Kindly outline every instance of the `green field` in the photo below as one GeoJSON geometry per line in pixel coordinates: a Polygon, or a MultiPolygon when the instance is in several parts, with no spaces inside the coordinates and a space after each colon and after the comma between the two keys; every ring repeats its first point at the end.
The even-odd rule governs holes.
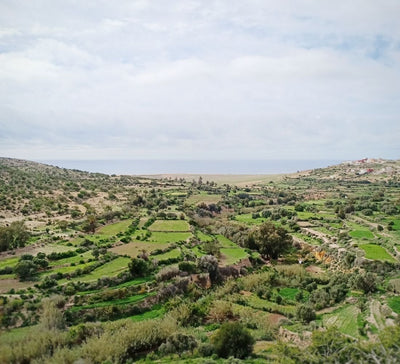
{"type": "Polygon", "coordinates": [[[390,297],[388,300],[388,304],[391,309],[398,314],[400,314],[400,296],[393,296],[395,297],[390,297]]]}
{"type": "Polygon", "coordinates": [[[109,262],[94,270],[88,274],[72,278],[69,280],[64,279],[59,281],[60,284],[66,283],[70,281],[77,281],[86,282],[93,281],[106,276],[112,277],[123,271],[127,270],[129,261],[130,263],[130,258],[123,257],[119,257],[109,262]]]}
{"type": "Polygon", "coordinates": [[[238,248],[238,245],[237,245],[233,242],[224,236],[222,235],[217,235],[216,237],[218,241],[221,245],[222,248],[238,248]]]}
{"type": "Polygon", "coordinates": [[[357,318],[359,313],[359,309],[355,306],[349,305],[340,308],[334,311],[333,313],[325,314],[322,319],[324,326],[328,327],[335,326],[343,333],[355,337],[359,337],[357,318]]]}
{"type": "Polygon", "coordinates": [[[164,315],[165,314],[165,310],[163,307],[159,308],[152,307],[154,308],[150,311],[145,312],[141,314],[133,316],[130,317],[131,320],[135,322],[142,321],[149,319],[152,319],[160,317],[164,315]]]}
{"type": "Polygon", "coordinates": [[[372,232],[368,230],[354,230],[349,233],[349,234],[351,237],[360,239],[363,238],[370,239],[374,238],[374,236],[372,232]]]}
{"type": "Polygon", "coordinates": [[[72,312],[81,310],[94,308],[105,307],[112,305],[119,305],[133,303],[138,302],[151,295],[148,293],[144,293],[146,294],[141,294],[121,299],[116,300],[99,302],[88,305],[82,306],[75,306],[70,309],[72,312]]]}
{"type": "Polygon", "coordinates": [[[119,233],[120,232],[126,231],[131,224],[132,224],[132,220],[130,219],[126,220],[105,226],[99,229],[97,233],[102,235],[109,236],[113,236],[119,233]]]}
{"type": "Polygon", "coordinates": [[[243,248],[242,248],[236,247],[238,248],[222,248],[221,251],[223,258],[222,260],[225,265],[231,265],[236,263],[242,259],[246,258],[249,256],[248,255],[243,248]]]}
{"type": "Polygon", "coordinates": [[[154,232],[186,232],[190,231],[190,226],[187,221],[181,220],[157,220],[147,229],[154,232]]]}
{"type": "Polygon", "coordinates": [[[189,232],[153,232],[151,236],[148,240],[149,242],[158,243],[172,243],[181,241],[185,241],[193,235],[189,232]]]}
{"type": "Polygon", "coordinates": [[[8,258],[0,260],[0,269],[2,269],[8,266],[9,267],[13,267],[18,263],[19,259],[19,257],[11,257],[13,258],[8,258]]]}
{"type": "Polygon", "coordinates": [[[266,221],[266,219],[264,218],[259,218],[261,217],[254,219],[252,218],[252,214],[248,213],[250,214],[245,214],[237,215],[235,216],[235,220],[248,224],[260,224],[266,221]]]}
{"type": "Polygon", "coordinates": [[[191,205],[196,205],[200,203],[207,203],[205,204],[217,203],[222,199],[222,195],[217,195],[205,194],[201,193],[201,194],[192,195],[186,200],[186,204],[191,205]]]}
{"type": "Polygon", "coordinates": [[[202,232],[198,230],[196,233],[197,238],[201,241],[204,242],[206,242],[213,241],[213,237],[209,235],[205,234],[202,232]]]}
{"type": "Polygon", "coordinates": [[[359,246],[359,247],[365,251],[365,257],[368,259],[381,260],[391,262],[396,262],[396,261],[386,250],[386,249],[378,245],[374,244],[363,244],[359,246]]]}
{"type": "Polygon", "coordinates": [[[181,252],[179,248],[175,248],[177,249],[174,249],[165,253],[160,254],[151,256],[151,259],[156,259],[160,261],[173,258],[176,258],[180,257],[181,253],[181,252]]]}
{"type": "Polygon", "coordinates": [[[121,255],[127,255],[131,257],[135,257],[144,250],[149,253],[157,249],[165,249],[170,245],[167,243],[156,243],[152,242],[135,241],[127,244],[122,244],[114,247],[109,250],[112,252],[121,255]]]}

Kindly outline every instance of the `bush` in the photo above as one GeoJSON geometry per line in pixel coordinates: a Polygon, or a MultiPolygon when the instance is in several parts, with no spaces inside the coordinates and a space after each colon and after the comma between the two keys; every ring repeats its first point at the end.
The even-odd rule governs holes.
{"type": "Polygon", "coordinates": [[[309,305],[299,305],[296,311],[296,317],[304,323],[308,323],[316,318],[316,314],[312,307],[309,305]]]}
{"type": "Polygon", "coordinates": [[[168,337],[166,342],[160,345],[159,350],[162,355],[165,355],[177,353],[180,357],[183,352],[188,351],[192,351],[197,346],[197,342],[193,336],[179,333],[176,333],[169,337],[168,337]]]}
{"type": "Polygon", "coordinates": [[[179,266],[179,270],[190,273],[195,273],[196,269],[196,265],[190,262],[184,261],[185,262],[180,262],[178,268],[179,266]]]}
{"type": "Polygon", "coordinates": [[[237,322],[231,323],[227,323],[223,324],[216,334],[212,338],[212,342],[214,346],[216,352],[220,357],[227,358],[231,356],[242,359],[248,356],[252,353],[254,344],[254,340],[250,333],[245,329],[243,325],[237,322]]]}
{"type": "Polygon", "coordinates": [[[129,268],[130,272],[133,277],[143,277],[148,271],[148,265],[146,261],[142,259],[138,258],[133,258],[129,264],[129,268]]]}

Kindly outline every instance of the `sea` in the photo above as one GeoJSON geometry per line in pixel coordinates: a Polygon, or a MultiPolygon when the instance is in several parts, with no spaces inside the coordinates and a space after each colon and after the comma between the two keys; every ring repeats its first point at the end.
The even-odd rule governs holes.
{"type": "Polygon", "coordinates": [[[292,173],[300,171],[331,166],[343,162],[339,160],[37,160],[37,162],[48,164],[62,168],[73,169],[84,171],[108,174],[129,175],[146,175],[169,174],[207,174],[256,175],[292,173]]]}

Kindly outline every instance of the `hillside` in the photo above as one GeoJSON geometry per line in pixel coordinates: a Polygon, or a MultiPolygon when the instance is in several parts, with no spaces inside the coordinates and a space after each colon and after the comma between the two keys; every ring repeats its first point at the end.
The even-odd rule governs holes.
{"type": "Polygon", "coordinates": [[[179,362],[233,362],[230,355],[252,363],[275,362],[370,362],[373,358],[394,363],[400,354],[397,344],[400,339],[400,161],[364,160],[273,178],[250,176],[230,183],[226,180],[213,181],[210,176],[160,176],[156,178],[132,176],[114,176],[64,169],[21,160],[0,158],[0,362],[82,363],[179,362]],[[244,339],[236,344],[232,337],[244,339]]]}

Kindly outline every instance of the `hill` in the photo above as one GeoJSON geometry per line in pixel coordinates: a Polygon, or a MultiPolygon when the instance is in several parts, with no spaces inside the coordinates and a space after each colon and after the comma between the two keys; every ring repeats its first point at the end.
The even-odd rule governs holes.
{"type": "Polygon", "coordinates": [[[248,358],[246,362],[368,362],[373,356],[382,361],[395,362],[399,355],[400,323],[400,228],[399,161],[364,160],[268,179],[215,182],[206,177],[164,176],[157,178],[130,176],[115,176],[64,169],[26,161],[1,158],[0,163],[0,338],[0,362],[18,362],[71,363],[77,361],[86,363],[169,362],[232,362],[226,357],[248,358]],[[248,343],[231,345],[232,337],[240,337],[248,343]]]}

